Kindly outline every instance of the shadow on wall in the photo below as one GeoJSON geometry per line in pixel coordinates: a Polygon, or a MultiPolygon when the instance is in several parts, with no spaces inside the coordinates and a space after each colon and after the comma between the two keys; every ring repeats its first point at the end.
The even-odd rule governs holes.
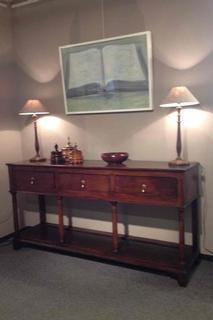
{"type": "Polygon", "coordinates": [[[15,25],[14,34],[16,53],[16,60],[18,67],[18,72],[19,100],[22,104],[23,96],[25,98],[37,96],[43,99],[51,100],[51,112],[57,113],[61,113],[58,106],[63,105],[61,80],[60,77],[59,56],[58,51],[59,46],[91,40],[96,40],[108,36],[128,34],[146,30],[143,22],[143,18],[137,9],[137,4],[135,0],[131,1],[109,1],[91,0],[89,3],[84,0],[80,1],[63,1],[51,1],[51,15],[49,15],[50,6],[49,2],[38,3],[18,10],[14,9],[13,13],[14,25],[15,25]],[[118,24],[117,16],[112,15],[112,10],[118,12],[122,19],[118,24]],[[28,28],[22,28],[22,21],[27,22],[28,28]],[[38,41],[34,41],[34,34],[38,41]]]}
{"type": "MultiPolygon", "coordinates": [[[[135,204],[126,204],[122,203],[118,205],[118,222],[124,226],[124,231],[127,236],[129,233],[129,227],[132,226],[157,229],[161,229],[173,231],[178,231],[177,209],[157,207],[137,205],[135,204]]],[[[90,226],[94,224],[93,230],[100,230],[99,227],[96,229],[96,221],[104,223],[111,223],[111,208],[110,204],[104,201],[92,200],[86,200],[88,199],[81,200],[69,198],[64,198],[64,220],[72,221],[72,219],[79,218],[90,222],[90,226]]],[[[31,195],[25,195],[24,207],[22,209],[22,218],[24,216],[23,211],[33,212],[38,220],[37,205],[35,202],[35,196],[31,195]]],[[[58,218],[56,212],[56,198],[49,196],[47,198],[47,212],[52,214],[55,217],[56,223],[58,218]]],[[[190,210],[188,210],[186,216],[186,232],[191,232],[190,217],[190,210]]],[[[23,218],[23,224],[25,223],[23,218]]],[[[151,238],[154,238],[154,234],[151,238]]]]}
{"type": "Polygon", "coordinates": [[[137,0],[138,8],[144,15],[146,27],[152,31],[154,36],[154,49],[157,57],[162,63],[171,67],[172,68],[181,70],[190,69],[206,59],[213,49],[213,44],[209,40],[211,37],[212,16],[213,4],[211,0],[205,1],[205,5],[199,1],[195,0],[189,0],[185,2],[169,2],[167,3],[163,0],[154,1],[146,0],[137,0]]]}

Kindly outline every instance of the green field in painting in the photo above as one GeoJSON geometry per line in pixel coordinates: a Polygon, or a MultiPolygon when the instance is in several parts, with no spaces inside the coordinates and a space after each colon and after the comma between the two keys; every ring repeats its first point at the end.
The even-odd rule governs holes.
{"type": "Polygon", "coordinates": [[[93,113],[104,112],[113,112],[118,111],[122,112],[126,110],[136,110],[140,111],[146,110],[150,110],[149,104],[149,95],[147,90],[143,92],[115,92],[111,94],[109,93],[98,95],[93,95],[75,98],[67,99],[67,113],[88,113],[95,112],[93,113]]]}

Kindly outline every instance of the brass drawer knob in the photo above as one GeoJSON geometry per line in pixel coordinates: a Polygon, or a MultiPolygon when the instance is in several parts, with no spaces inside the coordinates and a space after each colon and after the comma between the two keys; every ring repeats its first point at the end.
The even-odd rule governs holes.
{"type": "Polygon", "coordinates": [[[86,180],[85,179],[81,179],[80,183],[81,181],[81,189],[84,189],[85,188],[86,180]]]}
{"type": "Polygon", "coordinates": [[[32,177],[30,179],[30,184],[33,185],[35,184],[35,179],[36,178],[32,177]]]}
{"type": "Polygon", "coordinates": [[[141,188],[141,192],[144,193],[145,193],[147,189],[147,185],[146,184],[142,184],[141,188]]]}

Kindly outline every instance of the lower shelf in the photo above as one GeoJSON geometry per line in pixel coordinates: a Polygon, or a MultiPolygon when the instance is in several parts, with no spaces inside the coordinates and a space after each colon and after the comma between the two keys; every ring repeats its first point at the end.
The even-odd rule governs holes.
{"type": "Polygon", "coordinates": [[[62,252],[66,252],[88,256],[135,266],[149,268],[169,272],[176,275],[185,274],[192,266],[195,261],[198,257],[193,251],[191,246],[186,246],[185,249],[186,258],[184,267],[180,267],[178,256],[178,246],[176,245],[165,242],[149,241],[146,239],[141,240],[122,237],[119,237],[119,247],[117,252],[113,252],[112,247],[112,240],[110,234],[106,234],[67,228],[65,230],[65,241],[61,244],[59,241],[59,235],[57,225],[46,224],[44,225],[37,225],[33,227],[27,227],[20,231],[14,242],[16,246],[31,245],[58,250],[62,252]]]}

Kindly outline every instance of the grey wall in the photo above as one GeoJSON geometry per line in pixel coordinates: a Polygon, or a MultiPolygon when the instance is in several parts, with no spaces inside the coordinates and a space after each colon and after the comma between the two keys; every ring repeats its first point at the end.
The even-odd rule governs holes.
{"type": "Polygon", "coordinates": [[[8,9],[0,7],[0,43],[1,41],[0,50],[0,146],[1,150],[0,155],[0,204],[1,202],[0,211],[0,237],[12,232],[13,228],[11,201],[8,191],[9,190],[7,169],[5,163],[7,162],[19,160],[21,156],[21,136],[16,113],[16,102],[15,98],[16,94],[15,87],[15,66],[13,56],[12,31],[11,26],[11,15],[8,9]]]}
{"type": "MultiPolygon", "coordinates": [[[[101,152],[116,150],[128,151],[131,159],[154,160],[172,160],[175,156],[176,122],[175,114],[157,107],[173,85],[187,85],[201,103],[201,107],[196,110],[188,110],[183,113],[183,132],[184,154],[186,158],[200,162],[205,170],[202,188],[201,217],[202,232],[201,237],[203,249],[213,250],[213,238],[211,232],[213,225],[213,201],[211,195],[213,185],[212,154],[211,150],[213,121],[212,112],[213,103],[212,88],[213,73],[212,34],[213,4],[212,0],[169,1],[165,0],[104,0],[104,17],[101,13],[101,0],[61,1],[53,0],[13,9],[14,41],[18,71],[18,88],[17,103],[21,106],[28,97],[40,97],[55,118],[40,121],[40,133],[43,151],[47,157],[57,141],[62,147],[66,142],[66,137],[70,136],[73,142],[78,142],[86,158],[99,160],[101,152]],[[64,110],[58,53],[58,47],[62,45],[133,33],[148,30],[152,31],[154,82],[154,100],[155,110],[151,112],[120,114],[65,116],[64,110]]],[[[174,241],[177,237],[175,230],[175,219],[166,209],[161,212],[164,219],[160,223],[159,210],[152,208],[143,208],[124,206],[125,215],[121,216],[121,220],[130,220],[130,232],[140,236],[147,236],[174,241]]],[[[74,221],[76,225],[106,229],[111,227],[103,222],[106,209],[103,204],[86,203],[84,206],[74,202],[76,219],[74,221]],[[99,218],[101,211],[103,219],[99,218]],[[88,219],[92,216],[92,222],[88,219]]],[[[32,154],[31,126],[26,122],[21,130],[24,158],[29,158],[32,154]]],[[[54,205],[50,203],[49,211],[54,211],[54,205]]]]}

